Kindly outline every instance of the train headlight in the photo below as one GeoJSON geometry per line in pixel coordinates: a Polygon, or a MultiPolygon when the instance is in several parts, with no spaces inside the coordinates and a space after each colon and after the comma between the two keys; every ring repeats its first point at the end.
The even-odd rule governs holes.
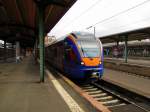
{"type": "Polygon", "coordinates": [[[100,60],[99,64],[103,63],[101,62],[100,60]]]}
{"type": "Polygon", "coordinates": [[[81,62],[81,65],[84,65],[84,62],[81,62]]]}

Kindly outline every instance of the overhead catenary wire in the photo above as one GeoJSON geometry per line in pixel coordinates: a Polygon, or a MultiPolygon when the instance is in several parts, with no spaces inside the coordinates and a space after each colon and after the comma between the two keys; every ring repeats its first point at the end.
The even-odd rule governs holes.
{"type": "Polygon", "coordinates": [[[150,2],[150,0],[147,0],[143,1],[143,2],[131,7],[132,8],[129,8],[125,10],[113,15],[113,16],[106,18],[100,21],[95,23],[96,24],[90,25],[92,26],[96,26],[98,24],[102,23],[111,19],[122,14],[127,12],[136,8],[149,2],[150,2]]]}
{"type": "MultiPolygon", "coordinates": [[[[146,0],[129,8],[119,12],[107,18],[104,18],[104,19],[97,22],[95,20],[95,24],[93,21],[93,24],[89,25],[90,26],[94,27],[99,24],[102,23],[106,22],[106,24],[108,20],[112,20],[111,19],[116,17],[120,15],[130,11],[139,7],[140,6],[141,6],[149,2],[150,0],[146,0]]],[[[65,28],[70,27],[70,25],[73,26],[74,24],[73,23],[81,18],[81,16],[89,12],[90,10],[91,12],[92,7],[93,9],[95,5],[97,5],[99,1],[102,1],[103,0],[101,0],[97,1],[96,2],[92,4],[92,5],[77,16],[66,24],[61,27],[64,27],[65,25],[65,28]]],[[[83,25],[82,29],[80,27],[80,30],[85,29],[84,30],[89,26],[84,27],[83,25]]]]}
{"type": "MultiPolygon", "coordinates": [[[[129,25],[132,24],[132,25],[135,25],[136,23],[142,22],[142,21],[150,21],[150,18],[146,18],[147,19],[139,20],[139,21],[135,21],[135,22],[129,24],[123,25],[122,26],[113,27],[111,29],[120,29],[120,28],[125,27],[129,25]]],[[[115,32],[115,33],[109,33],[107,32],[107,35],[105,34],[99,36],[99,37],[106,37],[106,36],[109,36],[113,34],[118,34],[118,32],[115,32]]],[[[129,30],[120,31],[119,33],[123,33],[129,31],[129,30]]],[[[142,28],[137,28],[133,30],[138,30],[142,28]]],[[[144,28],[149,28],[149,26],[144,27],[144,28]]],[[[131,30],[130,31],[132,31],[133,29],[131,30]]],[[[142,27],[143,28],[143,27],[142,27]]]]}
{"type": "Polygon", "coordinates": [[[99,2],[103,0],[99,0],[97,1],[89,7],[79,15],[75,18],[74,19],[74,20],[78,20],[76,19],[82,16],[87,13],[87,12],[93,8],[94,8],[95,5],[98,5],[99,2]]]}
{"type": "Polygon", "coordinates": [[[64,26],[68,27],[70,24],[71,23],[75,22],[76,21],[82,16],[87,13],[87,12],[93,8],[95,7],[93,6],[99,5],[97,4],[103,0],[98,0],[90,6],[77,16],[71,20],[71,21],[64,25],[64,26]],[[68,26],[68,24],[69,24],[69,25],[68,26]]]}
{"type": "MultiPolygon", "coordinates": [[[[94,27],[99,24],[102,23],[106,22],[107,21],[112,19],[113,18],[125,13],[134,9],[149,2],[150,2],[150,0],[146,0],[136,5],[131,7],[116,14],[114,14],[114,15],[104,19],[100,21],[95,23],[95,24],[88,26],[90,27],[94,27]]],[[[125,25],[118,27],[114,27],[117,28],[121,28],[119,27],[127,26],[125,25]]],[[[84,28],[84,29],[88,29],[86,28],[88,27],[84,28]]],[[[113,28],[113,29],[114,29],[114,28],[113,28]]]]}
{"type": "MultiPolygon", "coordinates": [[[[107,21],[113,18],[125,13],[130,11],[136,8],[149,2],[150,2],[150,0],[146,0],[142,2],[127,9],[113,15],[109,17],[99,21],[94,24],[88,26],[90,27],[94,27],[99,24],[107,21]]],[[[77,20],[78,19],[74,19],[74,21],[72,21],[72,23],[77,20]]],[[[90,7],[87,9],[90,10],[90,7]]],[[[84,28],[84,29],[88,29],[86,28],[88,27],[84,28]]],[[[85,13],[87,13],[86,11],[85,13]]],[[[79,15],[78,17],[80,17],[79,15]]],[[[92,6],[91,5],[91,7],[92,7],[92,6]]],[[[82,14],[83,14],[83,13],[82,12],[82,14]]],[[[80,15],[81,15],[81,14],[80,13],[80,15]]],[[[68,26],[69,26],[69,25],[68,24],[68,26]]]]}
{"type": "Polygon", "coordinates": [[[145,22],[146,21],[150,21],[150,17],[146,18],[143,18],[145,19],[135,21],[131,23],[126,24],[121,26],[113,27],[113,29],[117,29],[123,27],[125,27],[129,25],[133,25],[144,21],[145,22]]]}

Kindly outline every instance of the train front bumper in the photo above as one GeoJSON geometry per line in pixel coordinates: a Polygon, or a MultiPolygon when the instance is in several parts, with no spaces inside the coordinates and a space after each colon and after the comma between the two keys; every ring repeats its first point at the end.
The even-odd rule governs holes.
{"type": "Polygon", "coordinates": [[[99,67],[101,66],[97,67],[83,67],[80,69],[79,69],[78,73],[80,74],[80,78],[101,78],[103,74],[103,67],[99,67]]]}
{"type": "Polygon", "coordinates": [[[90,67],[86,66],[79,66],[73,67],[69,69],[68,68],[69,72],[68,72],[72,78],[76,78],[80,79],[89,78],[96,77],[94,78],[98,77],[96,78],[101,78],[103,74],[103,66],[101,65],[99,66],[97,66],[93,67],[95,66],[92,67],[88,66],[90,67]]]}

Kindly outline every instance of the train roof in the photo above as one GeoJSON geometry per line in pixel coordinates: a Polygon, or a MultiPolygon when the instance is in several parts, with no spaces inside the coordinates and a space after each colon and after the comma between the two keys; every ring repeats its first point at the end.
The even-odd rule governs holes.
{"type": "Polygon", "coordinates": [[[47,45],[46,46],[46,47],[54,44],[62,41],[67,37],[70,35],[72,35],[76,38],[75,39],[85,40],[86,39],[91,39],[91,40],[95,39],[93,34],[87,32],[75,31],[77,32],[72,32],[64,36],[63,36],[60,38],[47,45]]]}
{"type": "Polygon", "coordinates": [[[62,41],[63,40],[70,35],[72,35],[76,38],[74,39],[93,39],[94,37],[94,35],[90,33],[86,32],[76,31],[77,32],[72,32],[58,39],[57,41],[62,41]]]}

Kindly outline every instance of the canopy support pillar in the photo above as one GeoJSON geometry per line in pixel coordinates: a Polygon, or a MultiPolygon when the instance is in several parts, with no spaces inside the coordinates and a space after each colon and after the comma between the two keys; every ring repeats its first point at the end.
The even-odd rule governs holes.
{"type": "Polygon", "coordinates": [[[124,50],[124,54],[125,62],[126,64],[128,60],[128,36],[126,34],[124,37],[125,43],[124,50]]]}
{"type": "Polygon", "coordinates": [[[6,62],[7,57],[7,53],[6,44],[6,40],[4,40],[4,62],[6,62]]]}
{"type": "Polygon", "coordinates": [[[39,49],[40,53],[39,51],[40,61],[40,82],[44,82],[44,74],[45,76],[44,67],[44,6],[42,4],[38,4],[38,13],[39,17],[38,15],[39,22],[38,20],[39,27],[38,25],[39,29],[38,27],[39,31],[39,49]]]}

